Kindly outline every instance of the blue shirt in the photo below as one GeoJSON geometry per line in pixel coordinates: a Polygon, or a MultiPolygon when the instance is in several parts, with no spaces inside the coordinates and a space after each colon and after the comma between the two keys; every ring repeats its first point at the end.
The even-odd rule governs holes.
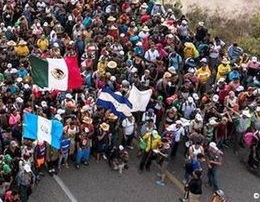
{"type": "Polygon", "coordinates": [[[67,139],[63,139],[60,144],[61,152],[63,154],[67,154],[69,151],[71,142],[69,138],[67,139]]]}

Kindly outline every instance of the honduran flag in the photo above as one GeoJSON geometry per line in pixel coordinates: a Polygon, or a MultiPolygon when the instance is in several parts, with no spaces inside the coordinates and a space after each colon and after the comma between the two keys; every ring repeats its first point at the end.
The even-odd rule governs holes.
{"type": "Polygon", "coordinates": [[[123,118],[129,115],[131,112],[132,105],[130,101],[125,97],[121,95],[115,93],[108,88],[103,88],[100,93],[96,102],[97,105],[107,109],[109,109],[116,115],[122,118],[123,118]]]}
{"type": "Polygon", "coordinates": [[[53,147],[57,149],[59,149],[60,148],[60,144],[63,132],[63,126],[61,122],[56,120],[49,120],[43,117],[27,112],[24,113],[23,128],[23,138],[27,138],[35,140],[45,141],[53,147]]]}
{"type": "Polygon", "coordinates": [[[81,87],[82,83],[83,85],[83,80],[80,74],[80,70],[78,66],[77,59],[76,57],[70,57],[54,59],[52,58],[42,59],[32,55],[29,58],[31,66],[31,74],[34,85],[35,84],[42,88],[53,89],[64,91],[71,89],[75,89],[81,87]]]}

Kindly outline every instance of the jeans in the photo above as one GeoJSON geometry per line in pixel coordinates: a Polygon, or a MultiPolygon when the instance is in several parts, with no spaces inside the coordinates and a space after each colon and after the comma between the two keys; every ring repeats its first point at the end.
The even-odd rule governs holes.
{"type": "Polygon", "coordinates": [[[58,163],[58,168],[61,168],[61,164],[63,160],[64,163],[67,163],[69,153],[65,153],[67,154],[60,155],[58,163]]]}
{"type": "Polygon", "coordinates": [[[76,164],[78,164],[78,166],[81,162],[82,161],[87,161],[89,160],[90,152],[90,148],[80,148],[82,149],[78,149],[76,155],[76,164]]]}
{"type": "Polygon", "coordinates": [[[209,168],[208,171],[208,177],[209,183],[213,188],[214,192],[215,191],[219,190],[217,183],[216,175],[217,171],[217,167],[211,167],[213,168],[209,168]]]}

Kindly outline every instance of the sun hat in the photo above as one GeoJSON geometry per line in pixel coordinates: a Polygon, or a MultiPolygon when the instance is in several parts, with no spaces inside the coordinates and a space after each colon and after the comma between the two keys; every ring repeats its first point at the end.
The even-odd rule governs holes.
{"type": "Polygon", "coordinates": [[[100,128],[104,131],[108,131],[110,127],[107,123],[103,122],[104,123],[100,124],[100,128]]]}
{"type": "Polygon", "coordinates": [[[119,117],[117,116],[113,113],[109,113],[108,118],[110,120],[115,120],[119,117]]]}
{"type": "Polygon", "coordinates": [[[145,26],[142,28],[142,32],[143,31],[149,32],[151,30],[147,27],[149,26],[145,26]]]}
{"type": "Polygon", "coordinates": [[[27,42],[23,40],[19,41],[18,45],[27,45],[27,42]]]}
{"type": "Polygon", "coordinates": [[[144,9],[148,8],[148,5],[144,2],[141,6],[141,8],[145,8],[144,9]]]}
{"type": "Polygon", "coordinates": [[[201,22],[198,22],[199,27],[200,26],[204,26],[204,22],[203,21],[199,21],[201,22]]]}
{"type": "Polygon", "coordinates": [[[107,63],[107,67],[111,69],[115,69],[117,67],[117,63],[114,61],[110,61],[107,63]]]}
{"type": "Polygon", "coordinates": [[[242,115],[243,115],[249,118],[251,117],[251,115],[249,111],[250,110],[244,110],[242,111],[242,115]]]}
{"type": "Polygon", "coordinates": [[[94,121],[93,120],[92,118],[88,116],[84,116],[82,120],[83,123],[90,124],[94,121]]]}
{"type": "Polygon", "coordinates": [[[219,123],[214,120],[216,119],[210,119],[209,124],[212,126],[217,124],[219,123]]]}
{"type": "Polygon", "coordinates": [[[111,16],[109,16],[107,20],[110,21],[115,21],[117,19],[115,17],[111,16]]]}
{"type": "Polygon", "coordinates": [[[223,58],[221,62],[221,63],[225,64],[229,64],[230,63],[227,58],[223,58]]]}

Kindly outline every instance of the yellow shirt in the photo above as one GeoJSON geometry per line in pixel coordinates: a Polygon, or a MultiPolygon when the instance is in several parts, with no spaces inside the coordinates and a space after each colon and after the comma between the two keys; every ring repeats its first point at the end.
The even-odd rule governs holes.
{"type": "Polygon", "coordinates": [[[157,149],[159,146],[161,142],[161,137],[159,135],[155,138],[151,136],[153,135],[149,132],[150,133],[147,133],[141,138],[146,141],[147,145],[146,149],[144,150],[147,152],[149,152],[151,150],[157,149]]]}
{"type": "Polygon", "coordinates": [[[49,43],[47,39],[39,39],[37,42],[37,46],[39,47],[41,51],[43,51],[47,50],[47,49],[49,45],[49,43]]]}
{"type": "Polygon", "coordinates": [[[16,50],[17,55],[20,56],[27,56],[29,54],[29,50],[27,46],[25,45],[19,45],[16,50]]]}
{"type": "Polygon", "coordinates": [[[205,84],[207,82],[211,75],[211,72],[209,68],[208,69],[208,65],[204,71],[202,68],[199,68],[195,73],[195,74],[198,78],[200,84],[205,84]]]}
{"type": "Polygon", "coordinates": [[[216,78],[217,80],[221,78],[227,79],[226,78],[227,74],[231,71],[231,69],[230,65],[223,66],[225,65],[221,64],[218,66],[218,70],[216,78]]]}

